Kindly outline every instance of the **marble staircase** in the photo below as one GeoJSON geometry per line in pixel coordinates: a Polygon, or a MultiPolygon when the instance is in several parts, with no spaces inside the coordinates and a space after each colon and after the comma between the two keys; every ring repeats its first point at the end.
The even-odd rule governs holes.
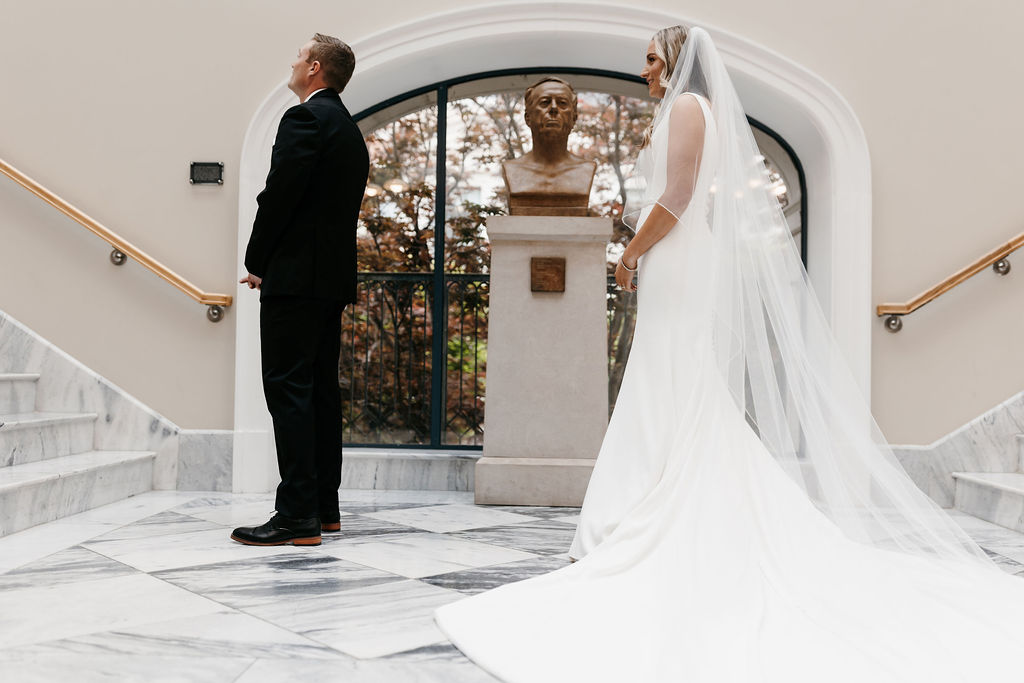
{"type": "Polygon", "coordinates": [[[40,375],[30,373],[0,373],[0,537],[37,525],[103,505],[152,489],[155,452],[94,450],[97,414],[42,412],[37,411],[36,391],[40,375]]]}
{"type": "Polygon", "coordinates": [[[1016,442],[1017,456],[1016,460],[1017,468],[1015,472],[952,472],[955,482],[955,494],[954,505],[958,510],[1019,532],[1024,532],[1024,434],[1016,434],[1016,442]]]}

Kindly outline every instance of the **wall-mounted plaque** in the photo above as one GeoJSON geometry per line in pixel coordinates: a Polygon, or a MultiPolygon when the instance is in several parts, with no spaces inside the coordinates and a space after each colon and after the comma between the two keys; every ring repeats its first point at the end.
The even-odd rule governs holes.
{"type": "Polygon", "coordinates": [[[531,292],[565,292],[565,275],[566,261],[564,257],[531,257],[531,292]]]}
{"type": "Polygon", "coordinates": [[[224,164],[221,162],[191,162],[190,169],[190,184],[223,184],[223,174],[224,164]]]}

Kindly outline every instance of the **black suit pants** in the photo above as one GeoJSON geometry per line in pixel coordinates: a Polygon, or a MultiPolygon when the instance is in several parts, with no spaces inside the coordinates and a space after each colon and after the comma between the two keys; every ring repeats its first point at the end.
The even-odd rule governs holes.
{"type": "Polygon", "coordinates": [[[324,521],[337,521],[342,459],[342,420],[339,382],[340,326],[344,302],[293,296],[273,296],[262,299],[260,321],[263,384],[268,408],[272,416],[281,482],[277,490],[275,510],[286,517],[303,519],[318,516],[324,521]]]}

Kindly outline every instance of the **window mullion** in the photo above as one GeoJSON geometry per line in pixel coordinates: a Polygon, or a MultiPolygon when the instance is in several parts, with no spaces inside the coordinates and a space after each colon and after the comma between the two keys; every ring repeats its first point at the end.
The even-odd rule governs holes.
{"type": "Polygon", "coordinates": [[[447,298],[444,278],[446,205],[446,161],[447,105],[448,93],[447,86],[442,85],[437,88],[437,117],[434,249],[432,313],[432,371],[431,394],[431,447],[438,448],[442,445],[446,412],[445,402],[447,318],[447,298]]]}

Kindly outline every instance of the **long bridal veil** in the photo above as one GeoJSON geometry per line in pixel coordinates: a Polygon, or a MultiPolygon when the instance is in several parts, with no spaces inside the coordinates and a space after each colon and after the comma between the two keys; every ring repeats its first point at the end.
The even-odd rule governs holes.
{"type": "MultiPolygon", "coordinates": [[[[817,507],[851,539],[877,547],[940,559],[996,568],[986,555],[949,516],[913,484],[894,456],[872,416],[819,306],[736,92],[719,53],[705,29],[690,28],[653,126],[657,128],[671,111],[676,98],[690,91],[708,99],[718,136],[716,174],[710,189],[708,222],[713,242],[711,297],[713,341],[717,366],[736,404],[772,455],[817,507]]],[[[637,164],[641,189],[626,208],[626,223],[661,197],[641,188],[665,188],[667,180],[658,173],[674,173],[671,164],[637,164]]]]}
{"type": "MultiPolygon", "coordinates": [[[[589,484],[573,543],[579,562],[440,606],[434,614],[439,629],[468,657],[504,681],[679,681],[733,683],[971,681],[1015,671],[1023,655],[1024,584],[1001,571],[943,510],[914,486],[881,436],[821,312],[724,64],[705,30],[693,28],[668,74],[670,84],[637,167],[644,181],[628,206],[626,219],[652,212],[655,202],[679,218],[674,228],[641,257],[635,337],[619,397],[589,484]]],[[[532,569],[500,565],[484,573],[489,578],[532,569]]]]}

